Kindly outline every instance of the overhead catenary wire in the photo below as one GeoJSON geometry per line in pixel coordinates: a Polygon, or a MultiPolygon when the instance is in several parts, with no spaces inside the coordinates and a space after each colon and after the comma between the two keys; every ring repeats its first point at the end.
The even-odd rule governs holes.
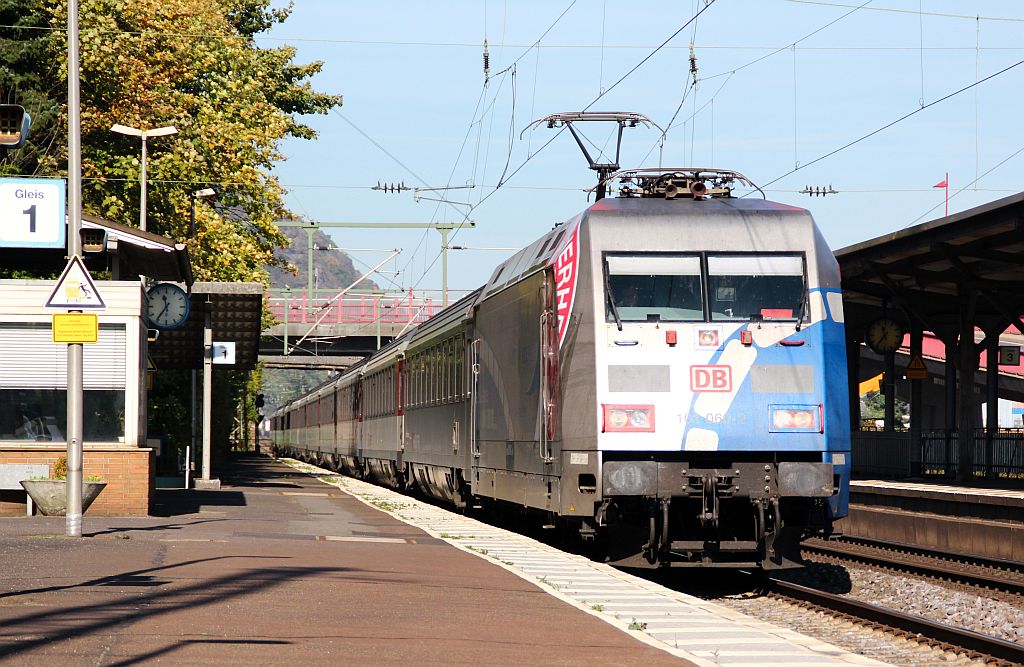
{"type": "MultiPolygon", "coordinates": [[[[736,73],[786,50],[791,48],[795,50],[795,46],[808,39],[848,17],[854,13],[870,4],[874,0],[866,0],[865,2],[836,18],[831,20],[794,41],[786,46],[773,49],[771,53],[754,59],[731,70],[701,78],[706,81],[726,76],[726,80],[712,96],[710,102],[714,100],[736,73]]],[[[672,117],[659,138],[640,162],[645,162],[655,148],[663,147],[668,133],[675,125],[675,121],[686,100],[689,88],[684,93],[672,117]]],[[[684,128],[684,140],[685,142],[685,130],[695,118],[700,111],[707,107],[708,103],[700,107],[683,122],[684,128]]],[[[693,76],[690,88],[695,87],[697,83],[697,77],[693,76]]],[[[691,155],[692,151],[692,129],[691,131],[691,155]]],[[[685,157],[685,144],[684,142],[683,156],[685,157]]],[[[663,161],[659,158],[659,164],[663,161]]]]}
{"type": "MultiPolygon", "coordinates": [[[[514,59],[510,65],[495,73],[491,78],[501,75],[503,83],[505,79],[504,75],[509,72],[534,48],[539,49],[541,43],[544,39],[558,24],[576,4],[578,0],[572,0],[543,32],[538,39],[514,59]]],[[[462,213],[462,218],[449,235],[449,242],[456,237],[475,210],[475,206],[471,206],[468,210],[462,213]]],[[[413,287],[417,286],[423,281],[430,270],[437,262],[441,256],[443,250],[435,255],[429,265],[425,265],[419,278],[413,283],[413,287]]],[[[482,132],[482,121],[494,103],[492,102],[479,117],[479,128],[476,155],[479,156],[479,143],[482,132]]],[[[502,179],[507,172],[511,159],[512,146],[510,144],[506,165],[502,174],[502,179]]],[[[453,175],[461,159],[461,150],[459,155],[456,159],[452,169],[453,175]]],[[[490,78],[484,84],[483,94],[486,95],[486,88],[490,78]]],[[[492,192],[496,191],[504,184],[503,180],[492,192]]],[[[495,102],[500,91],[500,83],[495,95],[495,102]]],[[[488,147],[484,154],[489,156],[489,148],[490,142],[488,139],[488,147]]],[[[513,175],[518,172],[518,168],[511,174],[513,175]]],[[[514,114],[510,122],[514,122],[514,114]]],[[[485,156],[485,170],[487,160],[485,156]]],[[[478,200],[477,206],[482,201],[478,200]]],[[[504,43],[504,34],[502,40],[504,43]]],[[[473,118],[476,119],[476,113],[473,118]]]]}
{"type": "MultiPolygon", "coordinates": [[[[902,9],[887,7],[872,7],[870,11],[909,14],[919,14],[936,17],[974,20],[977,18],[990,21],[1011,22],[1024,22],[1024,19],[1018,18],[984,16],[986,17],[977,17],[973,15],[956,14],[947,12],[938,12],[934,11],[924,12],[920,10],[916,11],[908,9],[902,9]]],[[[853,7],[854,5],[836,2],[828,2],[821,0],[786,0],[787,2],[801,4],[841,8],[846,8],[853,7]]]]}
{"type": "Polygon", "coordinates": [[[786,46],[780,47],[771,52],[732,69],[705,77],[704,80],[709,80],[735,73],[752,66],[777,54],[787,50],[808,39],[870,5],[873,0],[867,0],[861,4],[854,7],[849,11],[830,21],[786,46]]]}
{"type": "Polygon", "coordinates": [[[868,133],[791,170],[763,184],[762,188],[770,185],[800,170],[822,161],[896,125],[909,118],[925,110],[943,102],[1014,69],[1024,63],[1024,60],[1020,60],[994,73],[924,105],[868,133]]]}

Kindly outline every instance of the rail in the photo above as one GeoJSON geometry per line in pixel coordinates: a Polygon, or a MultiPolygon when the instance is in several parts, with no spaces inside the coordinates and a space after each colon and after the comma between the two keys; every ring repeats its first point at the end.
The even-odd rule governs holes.
{"type": "Polygon", "coordinates": [[[310,295],[306,289],[296,290],[272,290],[268,300],[270,311],[279,323],[312,324],[320,320],[321,325],[344,324],[382,324],[397,325],[420,324],[441,310],[431,297],[411,291],[401,295],[359,294],[346,296],[335,300],[336,290],[316,290],[310,295]],[[328,311],[322,320],[324,309],[328,311]]]}
{"type": "MultiPolygon", "coordinates": [[[[843,539],[828,541],[813,538],[804,541],[801,546],[803,554],[814,554],[840,560],[851,561],[892,571],[909,573],[921,577],[960,584],[977,588],[1007,593],[1016,596],[1024,596],[1024,564],[958,554],[945,553],[906,545],[881,542],[876,540],[843,539]]],[[[1020,597],[1013,602],[1020,603],[1020,597]]]]}
{"type": "Polygon", "coordinates": [[[931,645],[945,646],[964,650],[976,658],[995,658],[998,664],[1018,664],[1024,657],[1024,649],[1018,644],[950,625],[936,622],[882,607],[769,577],[766,583],[768,594],[790,601],[796,601],[824,611],[829,614],[842,616],[854,621],[880,627],[931,645]]]}
{"type": "MultiPolygon", "coordinates": [[[[916,447],[909,432],[855,431],[852,435],[854,477],[872,477],[893,478],[924,477],[950,479],[957,477],[960,462],[958,433],[954,431],[923,431],[916,447]]],[[[985,429],[977,429],[973,435],[972,442],[974,449],[974,477],[981,479],[1011,480],[1024,484],[1024,430],[1000,430],[989,434],[985,429]]]]}

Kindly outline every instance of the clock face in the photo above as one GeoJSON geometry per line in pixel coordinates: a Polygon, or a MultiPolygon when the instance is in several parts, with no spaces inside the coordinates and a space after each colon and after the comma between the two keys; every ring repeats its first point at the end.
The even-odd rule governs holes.
{"type": "Polygon", "coordinates": [[[881,318],[871,323],[868,327],[866,334],[866,341],[873,350],[880,353],[888,353],[896,351],[902,344],[904,334],[901,324],[889,318],[881,318]]]}
{"type": "Polygon", "coordinates": [[[178,328],[184,325],[188,318],[190,307],[189,297],[184,290],[171,283],[159,283],[148,290],[148,307],[147,314],[150,324],[161,330],[170,330],[178,328]]]}

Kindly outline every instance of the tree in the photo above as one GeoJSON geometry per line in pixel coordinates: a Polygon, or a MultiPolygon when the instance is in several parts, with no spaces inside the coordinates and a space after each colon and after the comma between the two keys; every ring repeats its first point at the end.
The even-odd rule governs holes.
{"type": "MultiPolygon", "coordinates": [[[[275,254],[288,243],[274,222],[291,216],[283,201],[284,190],[270,171],[283,157],[278,144],[287,137],[314,139],[317,134],[298,118],[305,114],[325,113],[342,102],[340,97],[315,91],[309,80],[320,71],[322,63],[296,64],[294,47],[260,48],[256,36],[288,18],[291,9],[269,9],[269,0],[79,0],[83,211],[125,224],[135,224],[139,217],[140,141],[110,132],[113,123],[146,129],[174,124],[177,135],[149,141],[147,229],[187,242],[197,280],[268,282],[266,267],[287,263],[275,254]],[[189,239],[190,193],[205,186],[220,190],[215,202],[200,199],[197,205],[197,234],[189,239]]],[[[34,117],[29,144],[0,158],[0,175],[65,177],[67,161],[67,0],[0,0],[0,101],[23,104],[34,117]]],[[[188,390],[184,374],[165,374],[152,398],[153,430],[176,440],[170,448],[183,448],[188,435],[182,418],[188,390]]],[[[254,391],[244,373],[216,374],[217,410],[228,430],[241,392],[254,391]]]]}
{"type": "MultiPolygon", "coordinates": [[[[320,70],[322,63],[294,64],[294,47],[259,48],[254,37],[287,18],[291,9],[269,9],[269,0],[83,0],[79,1],[82,98],[83,210],[114,221],[132,224],[139,218],[140,141],[109,132],[114,123],[143,128],[175,125],[178,135],[149,141],[147,228],[188,243],[196,276],[201,280],[267,280],[264,266],[278,264],[273,251],[287,244],[274,221],[290,216],[283,203],[284,190],[269,170],[283,157],[277,144],[286,137],[313,139],[317,134],[295,116],[325,112],[340,104],[340,97],[314,91],[308,80],[320,70]],[[187,239],[191,191],[209,185],[222,190],[214,207],[204,200],[198,204],[196,239],[187,239]]],[[[0,82],[0,99],[22,100],[34,115],[32,143],[0,163],[2,172],[63,176],[66,162],[66,4],[57,0],[0,0],[0,21],[15,28],[0,28],[0,46],[14,45],[0,57],[0,72],[13,74],[0,82]]]]}

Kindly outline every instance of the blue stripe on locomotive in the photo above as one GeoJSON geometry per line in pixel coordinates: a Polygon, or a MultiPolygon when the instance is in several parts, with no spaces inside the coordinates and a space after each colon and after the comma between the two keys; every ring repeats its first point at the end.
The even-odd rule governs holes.
{"type": "MultiPolygon", "coordinates": [[[[806,341],[804,346],[783,346],[757,347],[756,366],[808,366],[813,369],[814,390],[806,393],[784,392],[752,392],[750,372],[738,388],[728,411],[721,416],[721,421],[710,422],[695,413],[695,406],[700,394],[693,394],[688,412],[689,416],[683,438],[684,443],[691,427],[709,430],[718,433],[718,451],[821,451],[825,462],[831,462],[835,453],[845,454],[842,463],[834,467],[841,477],[840,493],[831,497],[829,503],[833,517],[846,516],[849,495],[850,457],[849,412],[845,333],[844,325],[833,318],[828,306],[827,293],[839,293],[839,289],[815,288],[809,291],[821,293],[827,316],[822,320],[804,327],[786,339],[806,341]],[[818,405],[824,405],[824,432],[769,432],[770,421],[769,406],[818,405]]],[[[710,360],[711,364],[719,364],[723,349],[734,339],[739,339],[739,328],[710,360]]]]}

